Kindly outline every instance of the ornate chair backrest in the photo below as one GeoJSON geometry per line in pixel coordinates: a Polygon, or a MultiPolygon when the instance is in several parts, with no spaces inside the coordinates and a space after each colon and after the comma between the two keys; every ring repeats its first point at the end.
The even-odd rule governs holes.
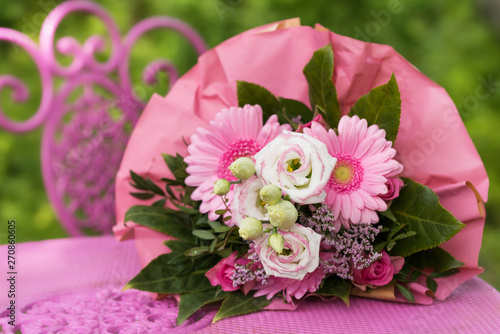
{"type": "MultiPolygon", "coordinates": [[[[167,17],[154,17],[143,20],[133,27],[122,40],[115,23],[105,9],[95,3],[84,1],[69,1],[61,4],[48,15],[41,28],[38,45],[21,32],[0,27],[0,41],[10,42],[24,49],[33,59],[38,69],[42,84],[42,93],[38,111],[29,119],[22,122],[11,121],[0,109],[0,126],[12,132],[21,133],[43,126],[41,154],[43,180],[48,196],[63,226],[71,236],[83,235],[87,229],[100,234],[110,233],[114,220],[114,178],[119,166],[130,132],[145,104],[134,93],[129,70],[129,58],[134,43],[146,32],[159,28],[174,30],[186,38],[199,55],[206,50],[205,43],[195,31],[182,21],[167,17]],[[63,37],[55,42],[55,33],[62,19],[75,12],[83,12],[95,16],[103,22],[109,34],[111,56],[104,62],[97,61],[96,56],[106,50],[106,40],[101,36],[92,36],[81,44],[72,37],[63,37]],[[63,66],[57,60],[54,48],[61,54],[73,57],[69,66],[63,66]],[[55,81],[62,81],[61,85],[56,86],[55,81]]],[[[168,72],[170,85],[177,79],[177,70],[168,60],[155,60],[146,67],[143,73],[144,86],[154,84],[159,71],[168,72]]],[[[29,98],[28,88],[22,81],[12,75],[0,75],[0,89],[11,88],[13,102],[23,102],[29,98]]]]}

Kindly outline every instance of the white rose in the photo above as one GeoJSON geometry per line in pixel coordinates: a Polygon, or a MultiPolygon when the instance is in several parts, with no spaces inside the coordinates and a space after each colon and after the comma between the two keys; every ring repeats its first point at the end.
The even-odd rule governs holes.
{"type": "Polygon", "coordinates": [[[336,159],[329,154],[326,145],[320,141],[306,134],[284,131],[264,147],[254,156],[256,173],[260,177],[267,182],[275,185],[281,188],[285,194],[289,195],[291,201],[301,204],[307,204],[320,203],[325,199],[326,195],[324,188],[328,181],[335,166],[336,159]]]}
{"type": "MultiPolygon", "coordinates": [[[[272,234],[267,233],[255,240],[255,249],[267,275],[302,280],[306,274],[310,273],[316,270],[319,264],[319,252],[321,236],[311,229],[298,224],[294,224],[289,231],[282,231],[278,232],[284,237],[284,250],[285,254],[277,254],[275,250],[269,244],[268,239],[272,234]]],[[[272,226],[268,224],[265,224],[264,229],[272,226]]]]}

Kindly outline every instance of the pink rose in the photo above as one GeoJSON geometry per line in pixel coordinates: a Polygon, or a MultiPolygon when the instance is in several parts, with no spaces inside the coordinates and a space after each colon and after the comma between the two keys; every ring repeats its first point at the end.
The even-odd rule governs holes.
{"type": "Polygon", "coordinates": [[[355,269],[353,272],[354,284],[364,291],[367,286],[371,288],[378,286],[383,286],[390,283],[394,275],[400,271],[404,263],[404,258],[399,256],[393,257],[389,256],[384,250],[382,256],[379,260],[372,263],[370,267],[361,270],[355,269]]]}
{"type": "MultiPolygon", "coordinates": [[[[255,250],[258,255],[267,275],[292,279],[301,280],[308,274],[316,270],[319,264],[319,248],[321,239],[321,235],[317,234],[311,229],[295,223],[288,231],[279,231],[284,238],[284,250],[288,249],[290,253],[287,255],[281,254],[277,254],[268,243],[269,233],[264,234],[261,238],[255,240],[255,250]]],[[[266,224],[265,229],[272,225],[266,224]]]]}
{"type": "Polygon", "coordinates": [[[388,190],[387,193],[380,195],[380,198],[387,201],[391,200],[398,197],[399,195],[400,190],[404,184],[404,182],[399,178],[388,178],[386,184],[385,184],[388,190]]]}
{"type": "Polygon", "coordinates": [[[296,132],[301,133],[303,133],[303,129],[306,128],[310,128],[313,122],[315,122],[319,123],[328,129],[329,127],[327,123],[324,119],[321,114],[318,114],[313,120],[309,122],[304,124],[300,123],[298,128],[296,131],[296,132]]]}
{"type": "Polygon", "coordinates": [[[235,252],[228,257],[223,259],[219,262],[212,268],[207,271],[205,275],[210,281],[211,285],[215,286],[220,285],[223,291],[234,291],[239,289],[238,285],[237,287],[233,286],[233,282],[231,277],[235,268],[235,264],[245,265],[250,261],[243,258],[236,259],[237,253],[235,252]]]}

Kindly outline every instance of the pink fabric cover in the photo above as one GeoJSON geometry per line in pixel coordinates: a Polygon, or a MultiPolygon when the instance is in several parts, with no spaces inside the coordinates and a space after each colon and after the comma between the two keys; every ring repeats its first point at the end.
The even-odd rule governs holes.
{"type": "MultiPolygon", "coordinates": [[[[483,165],[452,101],[443,88],[434,83],[389,46],[368,43],[335,34],[320,26],[315,27],[299,26],[277,29],[282,25],[277,23],[247,31],[224,42],[201,56],[197,65],[177,81],[167,97],[154,96],[147,105],[129,141],[116,181],[117,224],[114,229],[117,238],[123,240],[135,238],[143,267],[159,254],[169,251],[162,243],[167,236],[123,221],[126,211],[133,205],[146,203],[131,197],[130,170],[159,182],[160,178],[170,175],[160,153],[187,155],[187,151],[181,137],[188,139],[198,126],[206,126],[221,109],[237,105],[236,80],[242,80],[263,85],[275,95],[299,100],[308,104],[307,82],[301,71],[314,51],[330,43],[333,47],[335,63],[333,80],[336,86],[342,111],[345,115],[357,99],[378,85],[385,84],[394,72],[401,92],[402,106],[401,127],[394,147],[398,150],[397,158],[405,167],[405,175],[432,188],[440,197],[442,204],[467,226],[442,247],[466,264],[460,273],[450,277],[438,279],[437,299],[444,299],[461,284],[482,271],[477,262],[481,242],[484,219],[480,213],[475,193],[466,185],[467,180],[476,188],[483,200],[487,199],[488,179],[483,165]]],[[[426,295],[425,281],[410,284],[418,303],[431,304],[433,299],[426,295]]]]}
{"type": "MultiPolygon", "coordinates": [[[[151,300],[147,293],[131,290],[120,292],[125,283],[139,271],[140,267],[134,243],[130,241],[119,243],[110,236],[50,240],[17,245],[17,310],[16,329],[6,324],[10,319],[5,317],[8,293],[0,293],[0,325],[6,333],[13,333],[20,328],[23,334],[60,333],[261,333],[476,333],[497,333],[500,326],[500,293],[479,278],[474,278],[454,291],[446,301],[439,301],[429,306],[403,304],[353,297],[349,308],[340,300],[326,302],[315,298],[306,299],[295,311],[267,311],[225,319],[210,325],[216,310],[208,310],[198,315],[202,317],[193,319],[185,326],[176,328],[172,325],[177,313],[177,305],[173,299],[158,301],[151,300]]],[[[7,254],[7,245],[1,245],[0,254],[7,254]]],[[[7,273],[6,261],[1,261],[0,268],[7,273]]],[[[4,292],[8,290],[3,279],[0,288],[4,292]]]]}
{"type": "MultiPolygon", "coordinates": [[[[176,326],[178,308],[175,299],[171,298],[158,301],[152,300],[150,293],[134,290],[121,291],[127,282],[139,272],[140,268],[134,241],[129,241],[118,243],[113,236],[100,236],[50,240],[18,244],[16,248],[16,305],[15,328],[8,323],[13,319],[7,317],[10,300],[7,293],[8,289],[4,276],[0,287],[4,293],[0,293],[0,332],[8,334],[21,333],[25,334],[82,333],[173,333],[184,334],[191,333],[210,324],[215,312],[200,311],[181,326],[176,326]]],[[[8,272],[7,261],[1,261],[0,268],[4,274],[8,272]]],[[[0,252],[7,254],[7,245],[1,245],[0,252]]]]}
{"type": "MultiPolygon", "coordinates": [[[[101,236],[99,237],[80,237],[24,243],[16,245],[17,299],[17,305],[24,306],[32,302],[55,294],[88,287],[102,287],[111,283],[122,287],[141,270],[134,243],[130,241],[119,243],[111,236],[101,236]]],[[[6,305],[9,301],[7,293],[0,293],[0,305],[6,305]]],[[[1,261],[0,266],[3,273],[8,272],[7,261],[1,261]]],[[[0,250],[7,255],[7,245],[1,245],[0,250]]],[[[2,278],[2,289],[5,280],[2,278]]]]}

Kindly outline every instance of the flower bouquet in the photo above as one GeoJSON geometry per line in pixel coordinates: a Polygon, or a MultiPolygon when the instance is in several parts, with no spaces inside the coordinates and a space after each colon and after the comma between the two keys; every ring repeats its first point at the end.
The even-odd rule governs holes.
{"type": "Polygon", "coordinates": [[[134,132],[118,175],[117,190],[118,212],[124,219],[114,230],[120,238],[135,237],[145,267],[126,287],[179,297],[179,325],[205,304],[221,303],[214,320],[264,309],[294,309],[305,297],[340,298],[348,304],[350,295],[427,304],[434,298],[443,299],[460,284],[482,271],[476,265],[484,218],[481,196],[485,196],[487,181],[482,165],[448,97],[390,48],[356,41],[332,33],[323,28],[292,27],[297,21],[286,21],[237,36],[201,57],[198,65],[176,84],[164,101],[154,96],[134,132]],[[243,54],[258,47],[264,50],[273,45],[280,51],[243,54]],[[440,116],[447,124],[436,123],[440,116]]]}

